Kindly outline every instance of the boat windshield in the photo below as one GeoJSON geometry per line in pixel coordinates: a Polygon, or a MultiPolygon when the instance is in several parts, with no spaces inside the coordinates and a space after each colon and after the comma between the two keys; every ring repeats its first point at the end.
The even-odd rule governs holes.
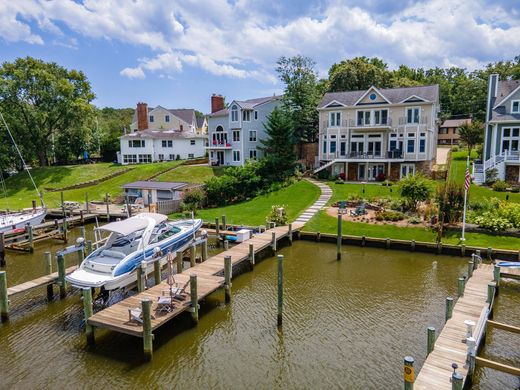
{"type": "Polygon", "coordinates": [[[128,235],[117,235],[117,237],[114,241],[111,246],[114,247],[120,247],[131,246],[131,244],[141,239],[144,230],[134,232],[128,235]]]}
{"type": "Polygon", "coordinates": [[[154,243],[159,242],[175,234],[180,233],[181,229],[175,226],[170,225],[170,224],[163,223],[155,227],[150,240],[150,243],[154,243]]]}

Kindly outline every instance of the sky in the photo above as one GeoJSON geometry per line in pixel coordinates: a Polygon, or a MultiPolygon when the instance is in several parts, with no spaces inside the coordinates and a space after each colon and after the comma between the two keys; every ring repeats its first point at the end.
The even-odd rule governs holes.
{"type": "Polygon", "coordinates": [[[18,57],[31,56],[83,71],[91,82],[97,107],[134,107],[137,102],[145,102],[152,106],[160,105],[169,108],[195,108],[205,113],[209,112],[211,93],[223,94],[228,101],[266,96],[283,92],[283,84],[276,78],[276,60],[281,56],[305,55],[314,59],[320,76],[325,78],[332,63],[357,56],[380,57],[393,69],[402,63],[413,67],[458,66],[472,70],[494,61],[512,59],[520,54],[520,0],[343,0],[301,0],[60,0],[0,0],[0,61],[12,61],[18,57]]]}

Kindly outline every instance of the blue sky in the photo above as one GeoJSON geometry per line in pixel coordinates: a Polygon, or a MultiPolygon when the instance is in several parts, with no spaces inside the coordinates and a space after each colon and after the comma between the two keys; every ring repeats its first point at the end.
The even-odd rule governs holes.
{"type": "Polygon", "coordinates": [[[211,93],[221,93],[229,100],[259,97],[281,92],[284,86],[276,79],[275,62],[279,56],[301,54],[314,58],[321,76],[325,76],[330,65],[343,59],[361,55],[382,57],[392,68],[404,63],[410,66],[458,66],[474,69],[492,61],[510,59],[520,54],[520,3],[516,0],[428,0],[424,1],[350,0],[342,1],[200,0],[159,1],[149,0],[49,0],[0,0],[0,58],[5,61],[28,55],[85,71],[97,96],[94,103],[99,106],[132,107],[139,101],[171,108],[192,107],[208,113],[211,93]]]}

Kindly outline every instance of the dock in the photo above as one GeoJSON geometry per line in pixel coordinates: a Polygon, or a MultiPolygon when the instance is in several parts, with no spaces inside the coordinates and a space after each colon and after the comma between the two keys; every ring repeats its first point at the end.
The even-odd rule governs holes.
{"type": "MultiPolygon", "coordinates": [[[[202,300],[225,284],[225,278],[221,276],[225,270],[225,257],[231,257],[232,266],[248,261],[253,265],[256,254],[268,248],[276,249],[277,241],[287,237],[292,241],[292,235],[302,228],[304,224],[292,224],[288,226],[282,226],[273,228],[210,258],[175,275],[176,282],[182,285],[190,281],[190,277],[196,276],[197,302],[202,300]]],[[[151,331],[155,330],[185,311],[193,311],[191,292],[191,284],[186,291],[189,296],[185,301],[176,303],[172,311],[160,314],[156,313],[158,296],[159,297],[169,290],[169,286],[165,280],[147,290],[117,303],[101,311],[94,314],[88,318],[87,324],[93,327],[104,328],[138,337],[145,337],[144,324],[129,319],[129,309],[140,308],[143,300],[150,299],[152,303],[151,311],[153,315],[151,321],[151,331]]]]}
{"type": "MultiPolygon", "coordinates": [[[[50,274],[42,276],[38,278],[7,288],[7,296],[10,298],[16,295],[24,293],[36,288],[51,285],[57,283],[59,277],[58,272],[54,272],[50,274]]],[[[67,274],[71,273],[77,269],[77,266],[71,266],[65,270],[66,275],[67,274]]]]}

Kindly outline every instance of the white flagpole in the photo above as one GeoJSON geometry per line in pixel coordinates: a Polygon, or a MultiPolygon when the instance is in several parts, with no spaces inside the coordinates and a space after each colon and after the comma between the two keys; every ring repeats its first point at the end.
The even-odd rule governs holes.
{"type": "Polygon", "coordinates": [[[464,204],[463,217],[462,234],[461,241],[465,241],[465,229],[466,217],[467,197],[467,193],[468,189],[466,185],[466,175],[469,169],[469,156],[468,154],[467,160],[467,164],[465,173],[464,186],[465,190],[464,191],[464,204]]]}

